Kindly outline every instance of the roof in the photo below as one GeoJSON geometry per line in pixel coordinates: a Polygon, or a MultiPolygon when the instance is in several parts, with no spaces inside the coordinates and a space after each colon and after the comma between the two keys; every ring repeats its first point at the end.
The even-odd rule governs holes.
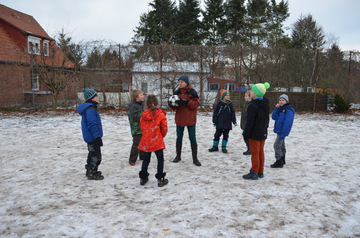
{"type": "MultiPolygon", "coordinates": [[[[196,62],[166,62],[162,63],[162,71],[172,73],[172,72],[191,73],[199,73],[200,71],[200,64],[196,62]]],[[[142,62],[140,63],[135,63],[133,69],[133,73],[156,73],[160,72],[160,62],[142,62]]],[[[204,64],[202,70],[203,73],[209,73],[210,71],[208,64],[204,64]]]]}
{"type": "MultiPolygon", "coordinates": [[[[5,22],[23,32],[28,35],[32,35],[51,40],[53,40],[44,30],[38,22],[31,16],[21,12],[15,10],[0,4],[0,20],[4,21],[5,22]]],[[[28,3],[31,4],[31,2],[28,3]]]]}

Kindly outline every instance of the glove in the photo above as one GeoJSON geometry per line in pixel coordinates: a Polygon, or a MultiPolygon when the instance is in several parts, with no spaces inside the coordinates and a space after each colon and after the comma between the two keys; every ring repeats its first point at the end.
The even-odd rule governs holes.
{"type": "Polygon", "coordinates": [[[236,123],[233,125],[238,126],[238,124],[236,123]]]}
{"type": "Polygon", "coordinates": [[[175,101],[179,106],[183,105],[187,105],[189,102],[189,100],[179,99],[181,100],[177,100],[175,101]]]}
{"type": "Polygon", "coordinates": [[[103,143],[102,138],[98,137],[98,139],[97,137],[93,143],[94,145],[99,146],[103,146],[103,143]]]}
{"type": "Polygon", "coordinates": [[[214,123],[213,122],[213,126],[216,127],[216,124],[214,123]]]}
{"type": "Polygon", "coordinates": [[[172,108],[175,108],[170,104],[172,103],[168,102],[168,106],[172,108]]]}

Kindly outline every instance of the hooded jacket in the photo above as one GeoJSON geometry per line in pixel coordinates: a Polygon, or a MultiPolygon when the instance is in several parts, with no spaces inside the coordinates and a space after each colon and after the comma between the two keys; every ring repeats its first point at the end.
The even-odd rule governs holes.
{"type": "Polygon", "coordinates": [[[280,107],[275,107],[275,108],[272,114],[272,119],[275,120],[274,126],[274,130],[273,131],[278,134],[280,134],[280,140],[284,140],[286,136],[288,136],[291,130],[293,124],[295,112],[295,110],[290,104],[286,104],[280,107]]]}
{"type": "Polygon", "coordinates": [[[143,102],[137,102],[133,101],[129,104],[128,109],[128,115],[131,131],[132,136],[142,134],[140,127],[140,119],[143,112],[144,111],[143,102]]]}
{"type": "Polygon", "coordinates": [[[248,108],[245,128],[243,132],[243,136],[245,141],[249,139],[258,140],[266,140],[268,134],[267,130],[269,125],[269,103],[268,99],[264,98],[256,98],[258,99],[253,99],[248,108]]]}
{"type": "Polygon", "coordinates": [[[83,138],[85,142],[90,143],[94,142],[96,138],[101,138],[103,137],[103,133],[101,121],[99,113],[97,109],[97,103],[94,103],[86,102],[84,103],[79,105],[77,109],[78,112],[82,117],[81,123],[82,131],[83,138]]]}
{"type": "Polygon", "coordinates": [[[232,128],[232,124],[236,124],[236,118],[235,111],[233,105],[231,101],[224,102],[223,100],[220,100],[215,107],[213,114],[213,122],[216,126],[216,129],[226,129],[231,130],[232,128]]]}
{"type": "Polygon", "coordinates": [[[141,141],[138,147],[142,151],[147,152],[151,152],[163,149],[165,149],[165,146],[163,138],[166,136],[168,130],[167,125],[166,113],[160,109],[158,107],[154,114],[148,109],[143,112],[140,121],[140,126],[142,133],[141,141]]]}
{"type": "Polygon", "coordinates": [[[198,95],[195,89],[193,89],[189,84],[184,88],[180,88],[174,92],[174,95],[178,95],[180,98],[185,100],[189,100],[188,104],[172,108],[172,109],[176,111],[175,116],[175,121],[176,125],[183,127],[188,126],[192,126],[196,124],[197,109],[200,105],[200,103],[198,95]]]}

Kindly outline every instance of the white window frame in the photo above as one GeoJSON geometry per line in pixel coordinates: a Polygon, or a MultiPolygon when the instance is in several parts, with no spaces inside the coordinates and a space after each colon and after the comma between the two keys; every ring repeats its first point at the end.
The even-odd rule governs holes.
{"type": "Polygon", "coordinates": [[[39,91],[39,74],[37,73],[32,73],[31,76],[31,90],[34,91],[39,91]]]}
{"type": "Polygon", "coordinates": [[[49,56],[49,43],[51,43],[47,40],[43,40],[43,48],[44,56],[49,56]]]}
{"type": "Polygon", "coordinates": [[[29,54],[33,54],[40,55],[40,45],[41,39],[37,37],[32,36],[28,36],[28,52],[29,54]]]}

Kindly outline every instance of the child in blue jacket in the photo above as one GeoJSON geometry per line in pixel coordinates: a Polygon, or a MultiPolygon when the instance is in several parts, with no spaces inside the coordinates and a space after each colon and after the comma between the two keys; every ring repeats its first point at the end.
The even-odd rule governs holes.
{"type": "Polygon", "coordinates": [[[213,124],[216,128],[216,132],[215,132],[213,141],[213,145],[211,149],[208,150],[211,152],[218,151],[219,140],[221,135],[223,135],[222,146],[222,153],[228,153],[226,148],[228,141],[229,133],[232,128],[232,122],[235,126],[237,125],[235,111],[232,103],[230,100],[230,93],[226,90],[221,90],[221,99],[215,107],[213,114],[213,124]]]}
{"type": "Polygon", "coordinates": [[[92,89],[83,89],[84,95],[85,103],[79,105],[77,109],[78,112],[82,117],[81,123],[83,139],[87,143],[88,151],[87,163],[85,166],[86,171],[86,175],[89,180],[100,180],[105,179],[100,170],[98,172],[98,167],[100,164],[102,159],[101,154],[101,146],[103,146],[102,138],[103,134],[102,126],[100,117],[99,113],[97,109],[98,101],[98,97],[96,91],[92,89]]]}
{"type": "Polygon", "coordinates": [[[285,137],[289,135],[293,124],[294,119],[295,111],[289,103],[289,98],[287,94],[282,94],[279,98],[275,108],[272,114],[272,119],[275,120],[274,131],[277,135],[274,145],[274,147],[276,162],[270,166],[273,168],[282,168],[285,163],[286,148],[285,145],[285,137]]]}

